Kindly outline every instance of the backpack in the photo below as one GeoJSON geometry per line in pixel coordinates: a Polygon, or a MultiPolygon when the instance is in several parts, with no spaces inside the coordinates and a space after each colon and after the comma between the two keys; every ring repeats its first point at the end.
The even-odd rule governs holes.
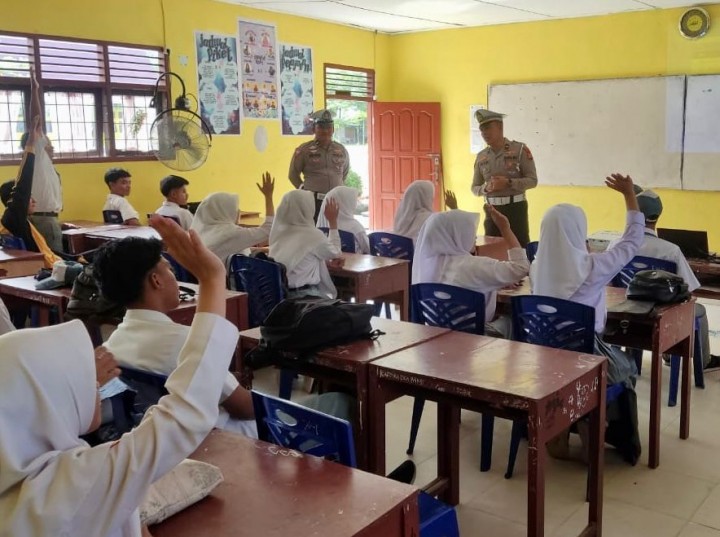
{"type": "Polygon", "coordinates": [[[93,321],[107,319],[122,319],[125,313],[125,308],[122,306],[109,301],[101,296],[99,289],[93,275],[93,265],[86,265],[83,270],[76,278],[71,291],[71,295],[69,301],[66,311],[66,317],[70,319],[79,319],[85,321],[89,320],[93,321]]]}
{"type": "Polygon", "coordinates": [[[375,339],[384,332],[372,329],[370,321],[374,311],[374,305],[368,304],[347,303],[340,300],[314,297],[300,297],[281,301],[274,307],[260,328],[261,338],[259,345],[245,357],[246,364],[255,369],[271,364],[278,355],[288,353],[300,358],[305,358],[320,349],[363,338],[375,339]]]}
{"type": "Polygon", "coordinates": [[[682,277],[666,271],[660,270],[644,270],[636,272],[628,286],[626,295],[628,299],[637,300],[651,301],[659,303],[673,303],[685,301],[690,297],[687,284],[682,277]]]}

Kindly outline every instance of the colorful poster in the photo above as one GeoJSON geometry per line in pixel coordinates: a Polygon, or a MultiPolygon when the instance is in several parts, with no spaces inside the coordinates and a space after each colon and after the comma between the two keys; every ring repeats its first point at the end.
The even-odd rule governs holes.
{"type": "Polygon", "coordinates": [[[280,87],[280,97],[282,116],[282,135],[305,135],[313,133],[313,125],[309,116],[314,110],[312,52],[310,47],[286,44],[281,43],[279,59],[280,87]]]}
{"type": "Polygon", "coordinates": [[[238,23],[239,43],[241,50],[239,66],[241,70],[243,112],[244,118],[255,119],[278,119],[277,62],[276,27],[270,24],[240,19],[238,23]]]}
{"type": "Polygon", "coordinates": [[[196,31],[195,35],[198,85],[198,98],[201,116],[210,128],[213,134],[240,134],[240,101],[237,47],[236,37],[200,31],[196,31]]]}

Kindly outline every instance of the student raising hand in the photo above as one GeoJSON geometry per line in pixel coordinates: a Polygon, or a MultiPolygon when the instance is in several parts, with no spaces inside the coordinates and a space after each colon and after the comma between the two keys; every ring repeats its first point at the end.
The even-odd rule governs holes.
{"type": "Polygon", "coordinates": [[[256,185],[264,197],[266,206],[265,209],[266,216],[274,216],[274,206],[273,197],[275,181],[275,177],[271,177],[270,173],[266,171],[262,176],[262,184],[256,183],[256,185]]]}
{"type": "Polygon", "coordinates": [[[328,221],[330,229],[337,229],[337,223],[339,212],[339,206],[336,200],[329,200],[325,208],[324,215],[328,221]]]}
{"type": "Polygon", "coordinates": [[[102,386],[114,378],[118,377],[121,372],[113,355],[105,347],[101,346],[94,350],[96,374],[96,379],[99,386],[102,386]]]}
{"type": "Polygon", "coordinates": [[[508,218],[500,212],[491,204],[485,204],[484,208],[486,212],[500,232],[501,236],[507,243],[509,249],[522,247],[521,246],[516,236],[512,230],[508,218]]]}
{"type": "Polygon", "coordinates": [[[448,209],[453,210],[457,209],[458,207],[456,196],[452,190],[445,190],[444,194],[445,196],[445,203],[448,209]]]}
{"type": "Polygon", "coordinates": [[[634,190],[634,186],[632,178],[629,176],[624,176],[618,173],[614,173],[604,179],[606,186],[622,194],[625,198],[627,210],[639,210],[639,208],[634,190]]]}

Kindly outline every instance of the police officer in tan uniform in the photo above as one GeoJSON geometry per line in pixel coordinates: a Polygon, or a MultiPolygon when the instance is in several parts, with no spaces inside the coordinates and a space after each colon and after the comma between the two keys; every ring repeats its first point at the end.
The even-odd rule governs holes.
{"type": "Polygon", "coordinates": [[[332,140],[334,129],[333,118],[329,110],[319,110],[311,115],[314,122],[314,140],[301,145],[296,149],[291,161],[289,171],[289,179],[296,188],[301,188],[313,192],[315,197],[315,221],[317,219],[322,201],[327,193],[334,187],[343,185],[350,168],[349,154],[343,145],[332,140]]]}
{"type": "MultiPolygon", "coordinates": [[[[478,153],[475,161],[472,191],[476,196],[485,196],[486,201],[507,217],[512,229],[523,247],[529,242],[528,206],[524,191],[537,186],[537,174],[532,154],[525,144],[505,138],[503,132],[503,114],[481,109],[475,113],[483,139],[489,146],[478,153]]],[[[489,236],[500,236],[500,232],[487,214],[484,222],[485,234],[489,236]]]]}

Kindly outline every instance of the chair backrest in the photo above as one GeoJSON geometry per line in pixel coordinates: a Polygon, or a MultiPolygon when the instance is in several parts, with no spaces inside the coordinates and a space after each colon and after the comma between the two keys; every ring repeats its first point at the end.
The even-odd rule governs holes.
{"type": "Polygon", "coordinates": [[[413,304],[412,310],[415,322],[480,335],[484,334],[485,322],[485,299],[482,293],[450,285],[432,283],[412,284],[411,293],[413,304]]]}
{"type": "Polygon", "coordinates": [[[512,310],[513,340],[555,348],[591,354],[594,352],[594,344],[595,332],[594,328],[595,314],[594,308],[567,300],[537,295],[512,296],[512,310]]]}
{"type": "Polygon", "coordinates": [[[677,273],[677,266],[675,262],[671,261],[648,257],[640,256],[636,256],[612,279],[612,285],[616,287],[627,288],[630,282],[636,273],[642,270],[662,270],[673,273],[677,273]]]}
{"type": "MultiPolygon", "coordinates": [[[[174,221],[179,225],[181,225],[180,219],[176,216],[162,215],[165,219],[166,218],[170,219],[174,221]]],[[[146,214],[148,220],[157,213],[147,213],[147,216],[146,214]]]]}
{"type": "Polygon", "coordinates": [[[525,248],[528,260],[532,263],[536,255],[538,249],[539,243],[538,241],[532,241],[528,243],[527,244],[525,248]]]}
{"type": "Polygon", "coordinates": [[[118,210],[102,210],[104,223],[109,224],[122,224],[124,221],[121,212],[118,210]]]}
{"type": "MultiPolygon", "coordinates": [[[[351,253],[356,253],[356,243],[354,234],[348,231],[338,230],[340,236],[341,244],[341,248],[342,252],[351,253]]],[[[317,229],[320,229],[326,236],[329,235],[329,228],[325,227],[321,227],[317,229]]]]}
{"type": "Polygon", "coordinates": [[[27,247],[23,239],[10,234],[2,234],[0,237],[0,244],[5,248],[19,250],[27,250],[27,247]]]}
{"type": "Polygon", "coordinates": [[[285,298],[285,292],[282,283],[281,266],[274,262],[236,254],[231,257],[229,269],[235,282],[236,290],[248,293],[250,327],[260,326],[267,316],[274,307],[285,298]]]}
{"type": "Polygon", "coordinates": [[[350,467],[356,467],[356,460],[352,428],[349,422],[297,404],[287,400],[252,391],[252,397],[259,439],[315,456],[327,458],[350,467]]]}
{"type": "Polygon", "coordinates": [[[134,407],[136,413],[143,414],[151,406],[157,403],[160,398],[168,393],[165,387],[166,376],[155,373],[127,367],[121,367],[121,372],[120,379],[124,382],[136,392],[134,407]]]}
{"type": "Polygon", "coordinates": [[[405,259],[412,262],[414,253],[414,244],[411,238],[391,233],[383,232],[373,232],[368,235],[371,254],[377,256],[401,259],[405,259]]]}
{"type": "Polygon", "coordinates": [[[197,279],[184,267],[167,252],[162,252],[162,256],[169,262],[172,267],[175,274],[176,278],[179,282],[194,283],[198,283],[197,279]]]}

